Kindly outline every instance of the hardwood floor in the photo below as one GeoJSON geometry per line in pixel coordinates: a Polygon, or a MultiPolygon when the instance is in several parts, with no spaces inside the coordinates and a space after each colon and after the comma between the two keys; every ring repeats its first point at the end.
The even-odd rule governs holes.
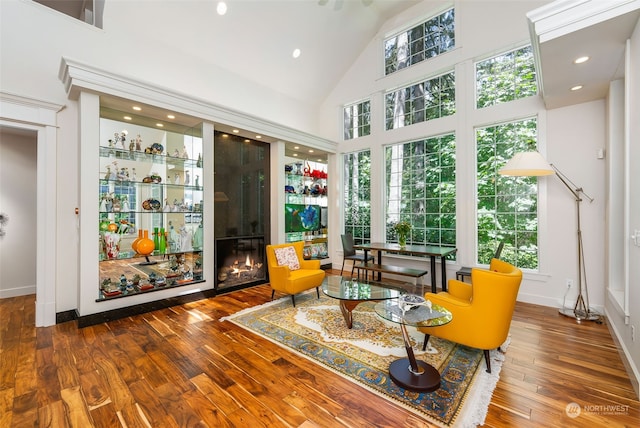
{"type": "MultiPolygon", "coordinates": [[[[311,362],[227,322],[218,322],[220,317],[268,301],[271,293],[268,285],[253,288],[78,330],[76,321],[45,328],[34,328],[34,295],[0,300],[0,427],[241,427],[248,426],[323,427],[350,426],[420,427],[429,425],[401,408],[311,362]]],[[[498,384],[493,395],[486,421],[488,427],[516,426],[521,427],[555,426],[572,427],[622,426],[635,427],[640,425],[640,406],[613,341],[605,324],[579,323],[558,314],[556,309],[518,302],[511,329],[511,340],[498,384]],[[565,410],[572,401],[579,404],[581,412],[575,419],[568,417],[565,410]]]]}

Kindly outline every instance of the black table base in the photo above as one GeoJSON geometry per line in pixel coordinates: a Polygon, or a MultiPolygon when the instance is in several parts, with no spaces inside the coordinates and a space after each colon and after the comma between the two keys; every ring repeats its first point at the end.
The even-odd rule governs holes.
{"type": "Polygon", "coordinates": [[[431,392],[437,390],[440,386],[440,373],[432,366],[423,361],[417,361],[420,373],[414,373],[412,369],[410,360],[407,358],[402,358],[391,363],[389,369],[390,376],[394,383],[403,388],[414,391],[427,392],[431,392]]]}

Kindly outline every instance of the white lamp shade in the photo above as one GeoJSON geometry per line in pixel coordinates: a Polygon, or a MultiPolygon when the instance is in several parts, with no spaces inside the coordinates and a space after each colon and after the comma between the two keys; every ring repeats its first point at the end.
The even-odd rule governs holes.
{"type": "Polygon", "coordinates": [[[544,159],[540,153],[536,152],[522,152],[516,154],[506,163],[504,167],[499,170],[499,174],[510,176],[542,176],[555,174],[555,172],[551,165],[544,159]]]}

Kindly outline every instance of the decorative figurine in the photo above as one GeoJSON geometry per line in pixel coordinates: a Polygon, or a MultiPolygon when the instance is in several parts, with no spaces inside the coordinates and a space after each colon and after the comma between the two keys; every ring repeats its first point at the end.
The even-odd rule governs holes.
{"type": "Polygon", "coordinates": [[[189,155],[188,157],[188,153],[186,147],[187,146],[183,146],[182,156],[181,157],[185,159],[188,159],[189,155]]]}
{"type": "Polygon", "coordinates": [[[129,212],[130,210],[130,206],[129,202],[128,195],[123,195],[122,198],[122,208],[121,208],[123,212],[129,212]]]}
{"type": "Polygon", "coordinates": [[[178,173],[175,173],[174,178],[174,184],[179,185],[180,183],[180,177],[178,173]]]}
{"type": "Polygon", "coordinates": [[[138,151],[142,151],[141,147],[142,141],[140,134],[139,133],[135,139],[135,150],[138,151]]]}
{"type": "Polygon", "coordinates": [[[202,155],[203,154],[199,153],[198,158],[196,165],[199,168],[203,167],[202,166],[202,155]]]}
{"type": "Polygon", "coordinates": [[[186,170],[188,171],[185,171],[185,179],[184,183],[185,185],[189,185],[190,183],[190,171],[186,170]]]}
{"type": "Polygon", "coordinates": [[[198,187],[199,187],[199,175],[196,175],[195,178],[195,186],[198,187]]]}
{"type": "Polygon", "coordinates": [[[131,178],[130,176],[131,181],[137,181],[136,171],[135,168],[132,168],[131,178]]]}

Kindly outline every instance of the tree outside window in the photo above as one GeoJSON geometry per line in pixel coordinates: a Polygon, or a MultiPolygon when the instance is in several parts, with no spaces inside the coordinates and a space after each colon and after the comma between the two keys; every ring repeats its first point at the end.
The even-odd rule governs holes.
{"type": "Polygon", "coordinates": [[[370,243],[371,239],[370,227],[371,223],[371,214],[370,167],[371,163],[369,150],[345,154],[343,158],[344,176],[344,223],[345,233],[350,233],[354,238],[354,244],[370,243]]]}
{"type": "Polygon", "coordinates": [[[538,269],[538,236],[537,195],[538,189],[536,177],[508,177],[499,175],[498,171],[517,152],[537,150],[537,122],[535,118],[523,120],[476,129],[477,161],[477,240],[478,248],[477,263],[488,265],[500,241],[505,244],[501,257],[521,268],[538,269]]]}
{"type": "Polygon", "coordinates": [[[455,76],[453,71],[410,86],[385,94],[385,112],[386,130],[396,129],[413,124],[452,115],[456,113],[455,98],[455,76]]]}
{"type": "Polygon", "coordinates": [[[477,63],[476,68],[476,108],[482,108],[535,95],[537,91],[537,84],[534,60],[531,45],[505,53],[477,63]]]}
{"type": "Polygon", "coordinates": [[[344,134],[343,136],[344,140],[350,140],[359,137],[370,135],[370,101],[367,100],[362,102],[346,106],[343,111],[344,130],[344,134]]]}
{"type": "Polygon", "coordinates": [[[454,133],[421,140],[388,146],[385,150],[386,172],[386,242],[398,242],[393,227],[398,221],[408,221],[412,226],[410,235],[407,239],[407,244],[451,246],[456,246],[456,159],[455,155],[456,143],[454,133]]]}
{"type": "Polygon", "coordinates": [[[413,65],[451,50],[455,48],[455,14],[452,8],[408,30],[392,36],[384,41],[385,75],[388,75],[406,67],[413,65]]]}

